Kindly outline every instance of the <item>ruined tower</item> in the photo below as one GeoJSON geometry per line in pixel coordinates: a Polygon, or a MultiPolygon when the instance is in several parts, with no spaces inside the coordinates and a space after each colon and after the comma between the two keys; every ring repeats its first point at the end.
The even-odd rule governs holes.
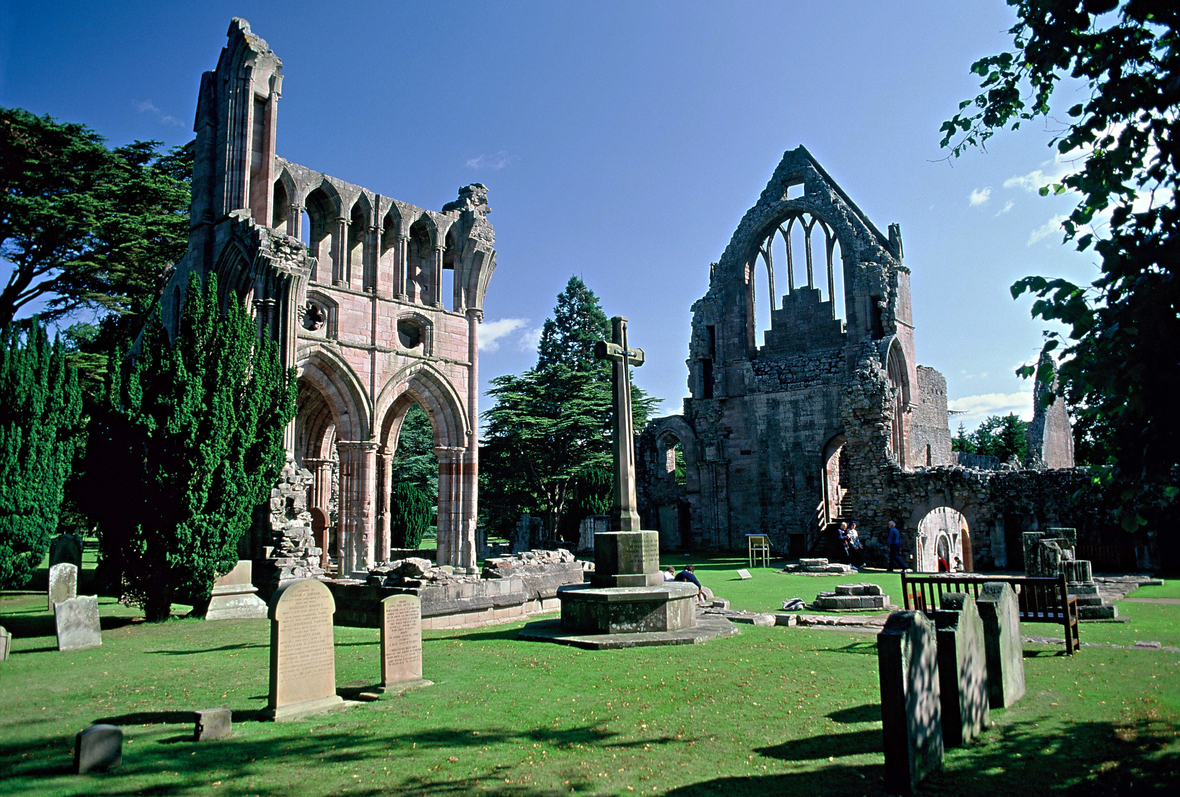
{"type": "MultiPolygon", "coordinates": [[[[439,464],[438,563],[474,569],[477,489],[478,360],[477,329],[496,256],[485,187],[477,184],[461,188],[457,199],[437,211],[426,210],[287,161],[275,154],[277,112],[282,86],[281,61],[243,19],[233,19],[215,71],[203,74],[195,122],[196,142],[189,248],[165,289],[161,302],[165,324],[176,325],[184,286],[190,274],[217,274],[223,301],[242,301],[254,314],[261,334],[278,342],[284,364],[298,369],[298,412],[285,437],[294,464],[310,471],[307,505],[320,547],[336,549],[342,575],[389,557],[390,464],[405,413],[416,402],[430,417],[439,464]]],[[[247,555],[257,558],[271,541],[256,533],[247,555]]]]}

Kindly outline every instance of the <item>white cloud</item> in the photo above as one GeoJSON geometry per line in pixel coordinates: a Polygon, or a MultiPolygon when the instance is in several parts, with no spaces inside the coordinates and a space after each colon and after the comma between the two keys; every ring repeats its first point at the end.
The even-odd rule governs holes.
{"type": "Polygon", "coordinates": [[[150,100],[145,100],[134,104],[136,108],[140,113],[146,113],[155,117],[160,122],[172,126],[183,126],[183,122],[176,117],[166,114],[160,109],[150,100]]]}
{"type": "Polygon", "coordinates": [[[518,349],[522,351],[535,351],[540,339],[541,329],[528,327],[528,319],[518,318],[504,318],[482,323],[478,328],[479,344],[481,351],[489,353],[498,351],[502,343],[514,339],[518,349]]]}
{"type": "Polygon", "coordinates": [[[509,165],[511,158],[505,149],[493,154],[482,154],[466,161],[466,166],[473,169],[482,169],[499,170],[509,165]]]}
{"type": "Polygon", "coordinates": [[[1064,215],[1056,215],[1040,227],[1030,232],[1026,245],[1031,246],[1047,238],[1055,233],[1062,233],[1062,223],[1068,218],[1064,215]]]}
{"type": "Polygon", "coordinates": [[[993,393],[962,397],[948,401],[948,409],[961,414],[951,415],[949,424],[954,433],[961,422],[969,431],[975,429],[980,422],[993,415],[1004,415],[1015,413],[1025,420],[1031,420],[1033,409],[1033,396],[1030,385],[1030,390],[1009,394],[993,393]]]}
{"type": "Polygon", "coordinates": [[[990,199],[992,189],[989,186],[981,189],[974,189],[969,196],[969,204],[973,207],[986,204],[990,199]]]}
{"type": "Polygon", "coordinates": [[[1008,200],[1003,207],[1003,208],[996,213],[995,216],[999,216],[1007,213],[1012,210],[1015,204],[1013,200],[1008,200]]]}

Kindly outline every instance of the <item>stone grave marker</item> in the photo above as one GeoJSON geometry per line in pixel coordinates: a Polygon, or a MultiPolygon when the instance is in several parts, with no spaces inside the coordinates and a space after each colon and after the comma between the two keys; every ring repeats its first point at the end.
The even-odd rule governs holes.
{"type": "Polygon", "coordinates": [[[206,709],[195,711],[194,741],[202,741],[216,739],[228,736],[232,730],[232,710],[225,708],[206,709]]]}
{"type": "Polygon", "coordinates": [[[271,620],[270,683],[267,713],[274,721],[285,721],[328,710],[343,704],[342,699],[336,694],[333,621],[335,606],[332,594],[322,582],[314,579],[300,579],[286,583],[274,593],[270,601],[268,615],[271,620]]]}
{"type": "Polygon", "coordinates": [[[8,660],[11,648],[11,635],[4,627],[0,626],[0,662],[6,661],[8,660]]]}
{"type": "Polygon", "coordinates": [[[416,595],[404,594],[390,596],[382,600],[381,648],[382,652],[382,668],[381,679],[382,691],[400,691],[411,688],[431,685],[432,682],[423,679],[421,621],[421,599],[416,595]]]}
{"type": "Polygon", "coordinates": [[[910,794],[918,783],[941,766],[944,752],[941,722],[940,690],[935,626],[921,612],[903,611],[891,613],[877,639],[885,765],[885,792],[891,794],[910,794]]]}
{"type": "Polygon", "coordinates": [[[82,543],[79,537],[68,533],[63,533],[52,539],[50,543],[49,554],[49,567],[62,563],[69,563],[80,569],[82,564],[82,543]]]}
{"type": "Polygon", "coordinates": [[[961,747],[990,725],[988,682],[983,627],[973,597],[965,593],[944,593],[941,597],[941,609],[935,613],[941,705],[941,717],[944,747],[961,747]]]}
{"type": "Polygon", "coordinates": [[[123,731],[117,726],[106,724],[96,724],[78,733],[75,738],[74,765],[76,774],[105,771],[121,766],[122,760],[123,731]]]}
{"type": "Polygon", "coordinates": [[[257,589],[252,582],[252,560],[239,560],[235,566],[229,573],[219,576],[215,581],[204,619],[209,620],[238,619],[259,619],[267,617],[268,607],[257,595],[257,589]]]}
{"type": "Polygon", "coordinates": [[[84,596],[61,601],[55,604],[54,608],[57,642],[60,651],[79,650],[101,646],[102,642],[97,596],[84,596]]]}
{"type": "Polygon", "coordinates": [[[54,564],[49,568],[48,591],[48,609],[52,611],[56,603],[75,598],[77,594],[77,575],[78,569],[76,565],[69,563],[54,564]]]}
{"type": "Polygon", "coordinates": [[[1017,597],[1009,584],[1000,582],[991,582],[983,585],[976,603],[983,627],[990,708],[1004,708],[1017,702],[1025,693],[1025,683],[1022,642],[1020,632],[1017,597]]]}
{"type": "Polygon", "coordinates": [[[751,573],[746,569],[738,569],[737,573],[740,579],[743,580],[751,579],[752,577],[751,573]]]}

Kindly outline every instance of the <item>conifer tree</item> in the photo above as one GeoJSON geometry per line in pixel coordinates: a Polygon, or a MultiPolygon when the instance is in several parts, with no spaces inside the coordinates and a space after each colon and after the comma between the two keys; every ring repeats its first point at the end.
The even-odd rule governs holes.
{"type": "Polygon", "coordinates": [[[393,548],[412,549],[418,548],[432,519],[434,500],[417,486],[409,482],[396,482],[392,488],[390,500],[390,517],[391,543],[393,548]]]}
{"type": "Polygon", "coordinates": [[[0,333],[0,391],[5,399],[0,404],[0,589],[23,585],[45,555],[51,534],[57,529],[66,481],[72,470],[76,451],[82,439],[81,394],[75,369],[67,365],[64,348],[59,338],[51,344],[45,331],[34,319],[25,333],[10,325],[0,333]]]}
{"type": "Polygon", "coordinates": [[[178,333],[171,340],[156,313],[150,320],[133,358],[124,365],[125,378],[111,387],[112,406],[91,433],[100,438],[90,448],[86,508],[99,520],[102,558],[125,600],[142,605],[149,621],[166,620],[175,599],[200,605],[207,600],[216,574],[228,572],[238,558],[238,541],[249,527],[254,509],[264,502],[284,463],[283,429],[294,414],[295,375],[282,369],[275,344],[258,342],[256,327],[236,296],[228,297],[225,314],[219,313],[216,277],[210,276],[205,286],[193,275],[187,287],[178,333]],[[106,499],[119,494],[117,505],[106,499]]]}

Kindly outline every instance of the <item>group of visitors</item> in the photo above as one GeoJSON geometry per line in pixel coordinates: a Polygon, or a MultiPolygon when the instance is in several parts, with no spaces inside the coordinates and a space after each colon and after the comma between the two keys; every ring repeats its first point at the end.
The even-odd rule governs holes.
{"type": "MultiPolygon", "coordinates": [[[[845,560],[855,567],[863,567],[864,559],[864,546],[860,539],[856,521],[840,523],[838,529],[838,538],[843,550],[845,560]]],[[[901,554],[902,539],[901,534],[894,521],[889,521],[888,525],[886,542],[888,549],[888,571],[892,573],[895,567],[904,571],[906,566],[901,554]]]]}
{"type": "Polygon", "coordinates": [[[681,571],[677,574],[673,566],[667,566],[663,572],[663,577],[665,582],[671,581],[693,583],[697,588],[697,604],[704,604],[706,600],[705,598],[703,585],[695,575],[693,565],[688,565],[681,571]]]}

